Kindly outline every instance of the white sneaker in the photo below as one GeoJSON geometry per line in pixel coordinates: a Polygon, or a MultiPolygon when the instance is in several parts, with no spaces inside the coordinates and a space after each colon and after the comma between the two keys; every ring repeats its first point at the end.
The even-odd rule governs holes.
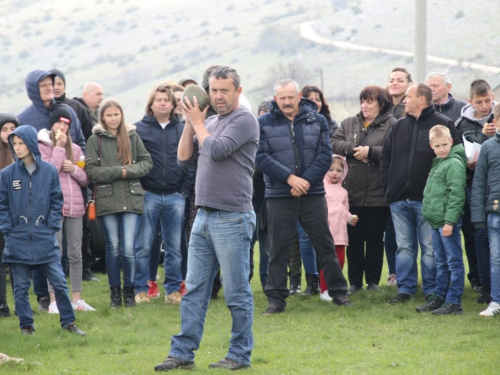
{"type": "MultiPolygon", "coordinates": [[[[489,317],[500,314],[500,304],[495,302],[490,302],[489,306],[484,310],[479,313],[480,316],[489,317]]],[[[49,311],[50,313],[50,308],[49,311]]]]}
{"type": "Polygon", "coordinates": [[[49,314],[59,314],[59,312],[56,302],[51,302],[53,303],[50,303],[48,311],[49,314]]]}
{"type": "Polygon", "coordinates": [[[96,311],[96,309],[91,306],[81,299],[80,299],[75,303],[71,303],[74,310],[79,311],[96,311]]]}
{"type": "Polygon", "coordinates": [[[325,290],[322,294],[321,292],[320,299],[323,301],[327,302],[331,302],[332,300],[333,299],[329,296],[328,291],[329,290],[325,290]]]}

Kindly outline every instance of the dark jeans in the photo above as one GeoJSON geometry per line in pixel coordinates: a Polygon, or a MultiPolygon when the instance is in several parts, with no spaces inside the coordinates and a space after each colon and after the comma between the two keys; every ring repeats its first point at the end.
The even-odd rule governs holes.
{"type": "Polygon", "coordinates": [[[470,199],[470,190],[467,190],[467,198],[464,207],[464,212],[462,218],[462,231],[464,240],[466,255],[469,267],[469,272],[467,275],[468,281],[475,280],[479,280],[478,263],[476,252],[476,247],[475,230],[473,225],[471,222],[470,199]]]}
{"type": "Polygon", "coordinates": [[[254,196],[252,202],[257,219],[257,223],[255,231],[253,235],[252,240],[250,247],[250,274],[249,279],[251,280],[253,277],[254,262],[253,260],[255,243],[258,241],[259,243],[259,252],[260,256],[259,261],[259,274],[262,287],[264,288],[267,283],[268,268],[269,256],[269,247],[267,226],[265,229],[261,229],[259,225],[262,206],[263,205],[264,197],[254,196]]]}
{"type": "Polygon", "coordinates": [[[274,302],[282,307],[286,306],[286,298],[290,295],[287,286],[287,267],[289,260],[289,253],[298,220],[306,232],[320,260],[328,288],[329,295],[333,297],[347,294],[347,284],[342,272],[335,250],[333,239],[328,227],[327,206],[326,201],[323,195],[306,195],[299,198],[272,198],[267,200],[269,239],[271,250],[269,265],[268,283],[265,288],[265,293],[270,303],[274,302]]]}
{"type": "Polygon", "coordinates": [[[348,226],[349,245],[346,252],[348,264],[348,275],[350,285],[363,286],[363,274],[367,284],[379,284],[383,265],[384,249],[384,233],[390,212],[389,207],[350,207],[350,212],[359,216],[359,223],[355,226],[348,226]]]}
{"type": "Polygon", "coordinates": [[[289,260],[289,277],[296,277],[301,278],[302,262],[301,264],[300,248],[298,235],[295,233],[290,249],[289,260]]]}
{"type": "Polygon", "coordinates": [[[396,254],[397,248],[396,235],[393,221],[391,215],[389,215],[386,226],[385,232],[384,243],[386,256],[388,267],[389,274],[396,274],[396,254]]]}
{"type": "MultiPolygon", "coordinates": [[[[92,260],[92,254],[90,245],[91,243],[91,234],[87,216],[86,213],[83,217],[82,226],[83,224],[82,248],[82,260],[83,274],[85,275],[86,272],[89,273],[91,269],[92,260]]],[[[83,186],[82,191],[84,201],[85,206],[88,201],[88,188],[83,186]]]]}

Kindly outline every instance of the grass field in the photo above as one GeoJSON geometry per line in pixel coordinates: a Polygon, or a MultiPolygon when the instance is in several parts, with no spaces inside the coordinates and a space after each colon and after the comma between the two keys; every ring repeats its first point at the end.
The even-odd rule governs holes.
{"type": "MultiPolygon", "coordinates": [[[[396,293],[396,288],[384,286],[377,292],[360,292],[350,297],[355,304],[349,308],[341,308],[322,301],[317,296],[311,298],[296,296],[289,298],[286,313],[275,316],[261,316],[268,304],[257,279],[252,280],[255,304],[254,331],[255,346],[252,358],[252,368],[244,373],[261,374],[480,374],[496,373],[499,361],[498,349],[500,345],[500,318],[483,318],[477,315],[485,306],[475,303],[477,295],[467,283],[463,305],[465,312],[462,316],[448,316],[440,317],[415,312],[415,306],[425,301],[421,295],[404,305],[392,306],[388,302],[396,293]]],[[[163,303],[163,298],[128,309],[110,310],[107,275],[97,275],[102,281],[84,283],[84,299],[99,310],[95,312],[77,312],[77,324],[88,334],[83,338],[61,330],[58,315],[35,312],[36,335],[24,336],[19,331],[17,317],[0,319],[0,352],[26,359],[23,363],[10,362],[0,365],[0,374],[153,374],[154,365],[163,361],[168,352],[171,336],[179,332],[180,322],[179,307],[163,303]]],[[[227,352],[231,319],[222,297],[210,303],[202,344],[196,356],[196,373],[220,373],[221,370],[208,370],[208,364],[223,358],[227,352]]],[[[32,295],[32,308],[37,309],[36,299],[32,295]]],[[[13,307],[12,296],[9,289],[9,305],[13,307]]]]}

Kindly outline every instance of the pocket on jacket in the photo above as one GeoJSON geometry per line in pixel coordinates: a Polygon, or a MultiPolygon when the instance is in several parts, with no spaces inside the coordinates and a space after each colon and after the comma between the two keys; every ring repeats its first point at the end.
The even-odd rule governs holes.
{"type": "Polygon", "coordinates": [[[144,190],[142,187],[141,183],[137,181],[133,181],[135,182],[129,182],[129,189],[132,194],[139,195],[144,195],[144,190]]]}
{"type": "Polygon", "coordinates": [[[103,185],[97,186],[96,193],[96,199],[106,198],[112,196],[113,192],[113,185],[109,184],[111,185],[103,185]]]}

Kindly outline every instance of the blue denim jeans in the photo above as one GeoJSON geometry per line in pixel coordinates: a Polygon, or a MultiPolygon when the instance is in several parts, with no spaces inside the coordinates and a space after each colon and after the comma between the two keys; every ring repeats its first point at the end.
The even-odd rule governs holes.
{"type": "Polygon", "coordinates": [[[430,235],[431,229],[429,224],[425,220],[421,212],[422,201],[398,201],[390,204],[391,213],[394,224],[398,249],[396,255],[396,271],[398,288],[398,292],[413,295],[416,293],[418,278],[417,260],[419,245],[420,243],[421,257],[421,266],[422,286],[425,297],[435,292],[436,265],[430,235]]]}
{"type": "Polygon", "coordinates": [[[493,302],[500,303],[500,214],[489,214],[487,218],[488,233],[489,237],[490,251],[490,265],[491,287],[491,296],[493,302]]]}
{"type": "Polygon", "coordinates": [[[316,261],[316,253],[314,248],[306,232],[303,228],[299,221],[296,227],[299,240],[300,254],[304,268],[306,273],[309,274],[319,275],[318,273],[316,261]]]}
{"type": "Polygon", "coordinates": [[[138,234],[135,245],[136,268],[135,279],[135,289],[136,293],[148,291],[148,281],[150,273],[150,260],[153,238],[155,234],[156,225],[160,220],[161,230],[165,251],[164,264],[165,276],[164,287],[167,294],[170,294],[180,290],[180,285],[182,280],[181,267],[181,252],[180,247],[184,216],[185,198],[179,193],[166,194],[162,195],[146,192],[144,196],[144,204],[143,213],[139,220],[137,232],[138,234]]]}
{"type": "Polygon", "coordinates": [[[181,299],[181,333],[172,337],[169,355],[187,361],[194,361],[194,351],[198,349],[201,340],[214,278],[220,266],[223,277],[222,281],[226,305],[230,309],[232,320],[232,332],[227,357],[243,364],[249,365],[253,346],[252,326],[253,322],[253,295],[248,281],[249,273],[249,252],[250,244],[256,223],[256,218],[254,212],[231,212],[225,211],[209,212],[199,209],[192,230],[189,244],[188,261],[188,269],[186,282],[187,294],[181,299]]]}
{"type": "MultiPolygon", "coordinates": [[[[158,221],[155,228],[151,245],[150,257],[149,268],[149,280],[156,282],[157,278],[161,249],[162,239],[162,235],[160,221],[158,221]]],[[[136,286],[137,284],[137,257],[136,259],[136,286]]],[[[137,239],[136,244],[137,246],[137,239]]]]}
{"type": "MultiPolygon", "coordinates": [[[[11,263],[10,268],[14,276],[14,291],[15,309],[20,321],[19,327],[34,327],[33,312],[30,305],[29,296],[29,289],[31,285],[30,275],[32,267],[29,265],[17,263],[11,263]]],[[[75,322],[75,315],[69,298],[68,289],[65,276],[59,259],[57,262],[49,263],[36,266],[36,269],[42,269],[54,289],[56,301],[60,316],[60,322],[62,327],[66,327],[75,322]]]]}
{"type": "Polygon", "coordinates": [[[123,287],[134,287],[135,266],[134,243],[139,215],[134,213],[119,213],[100,216],[101,223],[102,223],[106,241],[106,267],[108,274],[110,288],[121,287],[120,268],[120,260],[122,261],[123,273],[123,287]]]}
{"type": "Polygon", "coordinates": [[[442,227],[438,229],[431,229],[431,234],[436,263],[436,292],[441,299],[448,303],[461,305],[464,290],[465,270],[463,260],[463,252],[460,231],[462,226],[460,220],[453,228],[452,236],[446,237],[442,236],[442,227]]]}

